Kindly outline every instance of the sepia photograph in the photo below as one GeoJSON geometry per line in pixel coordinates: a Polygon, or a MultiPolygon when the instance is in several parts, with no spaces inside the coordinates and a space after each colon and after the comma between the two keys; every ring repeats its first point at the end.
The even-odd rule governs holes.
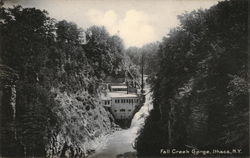
{"type": "Polygon", "coordinates": [[[250,58],[248,55],[250,44],[248,37],[249,29],[249,0],[0,0],[0,158],[161,158],[218,158],[250,158],[249,147],[249,100],[250,84],[248,67],[250,58]]]}

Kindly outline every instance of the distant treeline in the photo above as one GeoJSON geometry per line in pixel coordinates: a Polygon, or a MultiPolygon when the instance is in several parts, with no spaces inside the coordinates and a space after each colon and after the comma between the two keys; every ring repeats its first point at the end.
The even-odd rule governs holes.
{"type": "Polygon", "coordinates": [[[182,150],[189,149],[206,150],[219,149],[223,150],[242,149],[242,153],[236,156],[244,155],[248,155],[249,151],[249,110],[248,87],[248,70],[247,66],[248,58],[248,0],[231,0],[221,2],[207,10],[198,10],[183,14],[179,16],[180,26],[172,30],[167,37],[164,37],[154,58],[159,66],[154,68],[150,81],[153,93],[153,103],[154,109],[150,112],[150,116],[146,121],[145,127],[137,138],[136,147],[139,156],[167,156],[160,153],[160,149],[170,149],[174,148],[182,150]]]}
{"type": "Polygon", "coordinates": [[[157,52],[159,48],[159,42],[153,42],[155,43],[150,43],[145,45],[140,48],[136,47],[129,47],[129,48],[125,50],[125,53],[135,65],[134,65],[138,71],[141,71],[142,65],[143,65],[144,70],[144,74],[149,75],[147,74],[151,74],[152,77],[155,72],[155,71],[159,66],[158,61],[157,52]]]}
{"type": "Polygon", "coordinates": [[[23,8],[19,5],[12,8],[0,8],[0,33],[1,55],[0,76],[2,97],[1,108],[1,156],[46,156],[45,146],[51,135],[50,131],[60,129],[60,124],[66,120],[59,120],[53,109],[61,106],[54,100],[55,94],[50,93],[51,88],[59,88],[61,92],[70,93],[75,93],[79,91],[84,91],[92,97],[96,97],[98,85],[107,75],[123,77],[129,65],[125,65],[125,60],[129,60],[124,55],[124,46],[122,40],[117,36],[112,36],[102,27],[93,26],[84,31],[74,23],[63,20],[59,22],[49,17],[47,12],[32,8],[23,8]]]}

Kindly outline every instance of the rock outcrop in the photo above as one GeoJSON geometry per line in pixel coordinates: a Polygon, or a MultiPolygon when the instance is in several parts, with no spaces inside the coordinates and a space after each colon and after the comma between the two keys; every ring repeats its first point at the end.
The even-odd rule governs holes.
{"type": "MultiPolygon", "coordinates": [[[[118,126],[114,123],[114,118],[109,112],[105,110],[97,96],[91,95],[86,91],[80,90],[75,93],[67,91],[63,91],[58,88],[52,88],[50,92],[53,95],[54,101],[59,105],[52,108],[53,115],[59,120],[54,128],[48,130],[46,135],[48,137],[44,139],[45,145],[46,157],[86,157],[89,153],[93,152],[98,145],[104,141],[106,135],[117,129],[118,126]]],[[[23,136],[16,132],[19,120],[16,120],[16,113],[18,113],[20,109],[16,109],[16,99],[17,95],[16,88],[16,81],[18,77],[12,69],[1,65],[1,78],[0,100],[1,104],[0,108],[1,114],[1,154],[11,156],[22,155],[26,156],[26,146],[23,142],[23,136]]]]}
{"type": "Polygon", "coordinates": [[[47,156],[52,157],[50,156],[74,157],[78,156],[83,157],[87,155],[96,148],[100,140],[104,138],[108,134],[114,130],[116,126],[114,123],[114,119],[110,113],[104,109],[99,100],[91,96],[86,92],[79,92],[74,94],[65,92],[60,92],[60,90],[55,88],[50,91],[56,95],[55,99],[61,106],[54,110],[60,120],[60,129],[55,129],[49,141],[47,148],[47,156]]]}
{"type": "Polygon", "coordinates": [[[22,152],[22,149],[20,149],[20,144],[17,139],[16,134],[15,120],[16,112],[16,89],[15,85],[18,78],[18,76],[14,71],[14,70],[5,65],[0,65],[0,117],[0,146],[0,153],[2,153],[10,155],[14,155],[19,152],[22,152]]]}

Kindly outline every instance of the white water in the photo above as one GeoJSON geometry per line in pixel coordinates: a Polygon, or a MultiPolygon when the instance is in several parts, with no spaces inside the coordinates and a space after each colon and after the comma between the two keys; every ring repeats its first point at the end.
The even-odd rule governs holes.
{"type": "Polygon", "coordinates": [[[117,155],[126,153],[131,152],[135,152],[135,149],[133,149],[132,145],[134,141],[138,134],[138,132],[144,125],[145,120],[148,116],[149,115],[149,111],[153,108],[152,104],[151,93],[148,93],[149,89],[150,88],[146,87],[146,100],[144,104],[139,111],[135,114],[133,119],[131,123],[131,127],[128,129],[114,132],[114,133],[107,137],[106,141],[97,149],[96,150],[95,154],[91,155],[90,158],[115,158],[118,156],[117,155]]]}

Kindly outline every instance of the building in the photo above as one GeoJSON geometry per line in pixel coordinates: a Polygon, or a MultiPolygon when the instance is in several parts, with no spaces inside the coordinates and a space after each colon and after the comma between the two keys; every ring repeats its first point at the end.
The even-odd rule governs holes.
{"type": "Polygon", "coordinates": [[[128,89],[129,88],[125,85],[112,85],[111,84],[110,89],[111,92],[120,91],[127,91],[128,89]]]}
{"type": "Polygon", "coordinates": [[[111,100],[110,104],[112,114],[114,115],[115,119],[119,120],[128,119],[132,119],[134,112],[134,111],[139,105],[139,98],[137,94],[127,94],[126,91],[124,92],[111,92],[109,93],[111,100]]]}
{"type": "Polygon", "coordinates": [[[126,77],[117,78],[109,76],[107,76],[102,85],[101,104],[108,110],[111,112],[114,117],[116,123],[120,125],[122,127],[129,127],[133,117],[135,113],[139,110],[142,105],[144,101],[144,100],[143,94],[137,92],[139,92],[140,85],[138,81],[127,71],[124,76],[126,77]]]}
{"type": "Polygon", "coordinates": [[[114,115],[115,119],[119,120],[122,119],[131,119],[133,116],[135,109],[139,106],[140,100],[139,96],[135,93],[127,93],[127,91],[111,91],[113,92],[108,92],[106,96],[104,97],[102,97],[102,105],[105,107],[110,109],[112,114],[114,115]]]}
{"type": "Polygon", "coordinates": [[[114,84],[110,83],[110,88],[107,89],[106,93],[103,93],[101,100],[102,105],[111,112],[115,119],[116,123],[120,125],[122,127],[129,127],[132,119],[135,113],[138,111],[142,104],[141,96],[136,93],[138,92],[131,92],[129,91],[129,87],[124,84],[114,84]]]}

